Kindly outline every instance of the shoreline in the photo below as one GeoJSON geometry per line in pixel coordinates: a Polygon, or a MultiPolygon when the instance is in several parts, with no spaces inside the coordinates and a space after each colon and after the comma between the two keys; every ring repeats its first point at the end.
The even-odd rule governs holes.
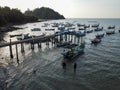
{"type": "MultiPolygon", "coordinates": [[[[35,23],[33,22],[26,22],[22,23],[12,23],[2,26],[0,26],[0,42],[5,40],[3,38],[5,33],[19,29],[25,29],[23,28],[16,27],[13,25],[20,25],[30,23],[35,23]]],[[[43,20],[42,20],[40,21],[34,21],[37,22],[43,22],[43,20]]],[[[48,21],[46,20],[44,20],[44,21],[48,21]]]]}

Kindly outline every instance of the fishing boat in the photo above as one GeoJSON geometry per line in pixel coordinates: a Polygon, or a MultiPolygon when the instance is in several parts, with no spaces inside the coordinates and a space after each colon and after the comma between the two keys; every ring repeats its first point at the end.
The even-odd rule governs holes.
{"type": "Polygon", "coordinates": [[[31,29],[31,31],[41,31],[41,29],[39,28],[35,28],[31,29]]]}
{"type": "Polygon", "coordinates": [[[28,39],[29,35],[29,33],[25,34],[20,35],[22,36],[18,36],[16,37],[18,41],[19,40],[28,39]]]}
{"type": "Polygon", "coordinates": [[[80,27],[79,30],[85,30],[87,28],[83,27],[80,27]]]}
{"type": "Polygon", "coordinates": [[[45,31],[54,31],[56,29],[51,29],[53,28],[49,29],[45,29],[45,31]]]}
{"type": "Polygon", "coordinates": [[[85,25],[84,28],[89,28],[91,26],[89,25],[85,25]]]}
{"type": "Polygon", "coordinates": [[[92,30],[87,30],[86,33],[92,33],[94,31],[92,30]]]}
{"type": "Polygon", "coordinates": [[[115,25],[113,26],[109,26],[108,29],[115,29],[115,25]]]}
{"type": "Polygon", "coordinates": [[[107,31],[106,34],[107,35],[115,34],[115,31],[107,31]]]}
{"type": "Polygon", "coordinates": [[[20,36],[22,36],[22,34],[13,34],[15,35],[10,35],[10,38],[20,36]]]}
{"type": "Polygon", "coordinates": [[[103,29],[103,27],[100,28],[96,27],[98,28],[94,29],[94,31],[102,31],[103,29]]]}
{"type": "Polygon", "coordinates": [[[120,33],[120,30],[117,31],[120,33]]]}
{"type": "Polygon", "coordinates": [[[104,37],[104,33],[102,34],[97,34],[96,37],[100,39],[104,37]]]}
{"type": "Polygon", "coordinates": [[[101,42],[101,38],[99,38],[96,37],[92,40],[91,41],[92,44],[97,44],[101,42]]]}
{"type": "Polygon", "coordinates": [[[99,24],[93,24],[91,27],[95,28],[99,27],[99,24]]]}
{"type": "Polygon", "coordinates": [[[60,42],[56,43],[57,47],[62,47],[70,45],[72,43],[69,41],[67,42],[60,42]]]}
{"type": "Polygon", "coordinates": [[[61,54],[63,55],[65,59],[72,60],[76,58],[78,56],[84,54],[85,43],[81,44],[80,46],[77,44],[72,44],[65,47],[63,48],[65,48],[63,53],[61,54]]]}

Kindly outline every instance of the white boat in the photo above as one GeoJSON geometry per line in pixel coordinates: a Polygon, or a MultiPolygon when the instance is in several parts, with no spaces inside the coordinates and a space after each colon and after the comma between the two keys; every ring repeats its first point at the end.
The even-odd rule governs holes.
{"type": "Polygon", "coordinates": [[[31,31],[41,31],[41,29],[39,28],[35,28],[31,29],[31,31]]]}

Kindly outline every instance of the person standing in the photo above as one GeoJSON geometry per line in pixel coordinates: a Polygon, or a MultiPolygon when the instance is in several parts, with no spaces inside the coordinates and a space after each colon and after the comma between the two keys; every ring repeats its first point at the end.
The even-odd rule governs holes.
{"type": "Polygon", "coordinates": [[[66,69],[66,63],[64,62],[62,63],[63,69],[66,69]]]}
{"type": "Polygon", "coordinates": [[[74,72],[76,72],[77,65],[78,64],[74,63],[74,72]]]}

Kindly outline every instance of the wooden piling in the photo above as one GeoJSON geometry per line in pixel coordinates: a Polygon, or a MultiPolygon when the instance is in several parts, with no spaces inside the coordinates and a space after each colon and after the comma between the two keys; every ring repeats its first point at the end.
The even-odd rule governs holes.
{"type": "Polygon", "coordinates": [[[76,36],[74,34],[74,42],[76,45],[76,36]]]}
{"type": "Polygon", "coordinates": [[[68,36],[68,41],[70,41],[70,33],[68,36]]]}
{"type": "Polygon", "coordinates": [[[37,43],[38,45],[38,49],[39,47],[39,43],[37,43]]]}
{"type": "Polygon", "coordinates": [[[21,53],[24,53],[25,52],[23,43],[21,43],[21,53]]]}
{"type": "Polygon", "coordinates": [[[16,55],[17,63],[19,63],[18,55],[18,51],[17,44],[16,45],[16,55]]]}
{"type": "Polygon", "coordinates": [[[80,37],[78,37],[78,46],[80,42],[80,37]]]}
{"type": "Polygon", "coordinates": [[[67,41],[67,35],[65,33],[65,41],[67,41]]]}
{"type": "Polygon", "coordinates": [[[9,47],[10,51],[10,56],[12,60],[13,58],[12,47],[11,43],[11,39],[10,38],[10,43],[9,47]]]}
{"type": "Polygon", "coordinates": [[[73,40],[73,35],[71,35],[71,43],[73,40]]]}

